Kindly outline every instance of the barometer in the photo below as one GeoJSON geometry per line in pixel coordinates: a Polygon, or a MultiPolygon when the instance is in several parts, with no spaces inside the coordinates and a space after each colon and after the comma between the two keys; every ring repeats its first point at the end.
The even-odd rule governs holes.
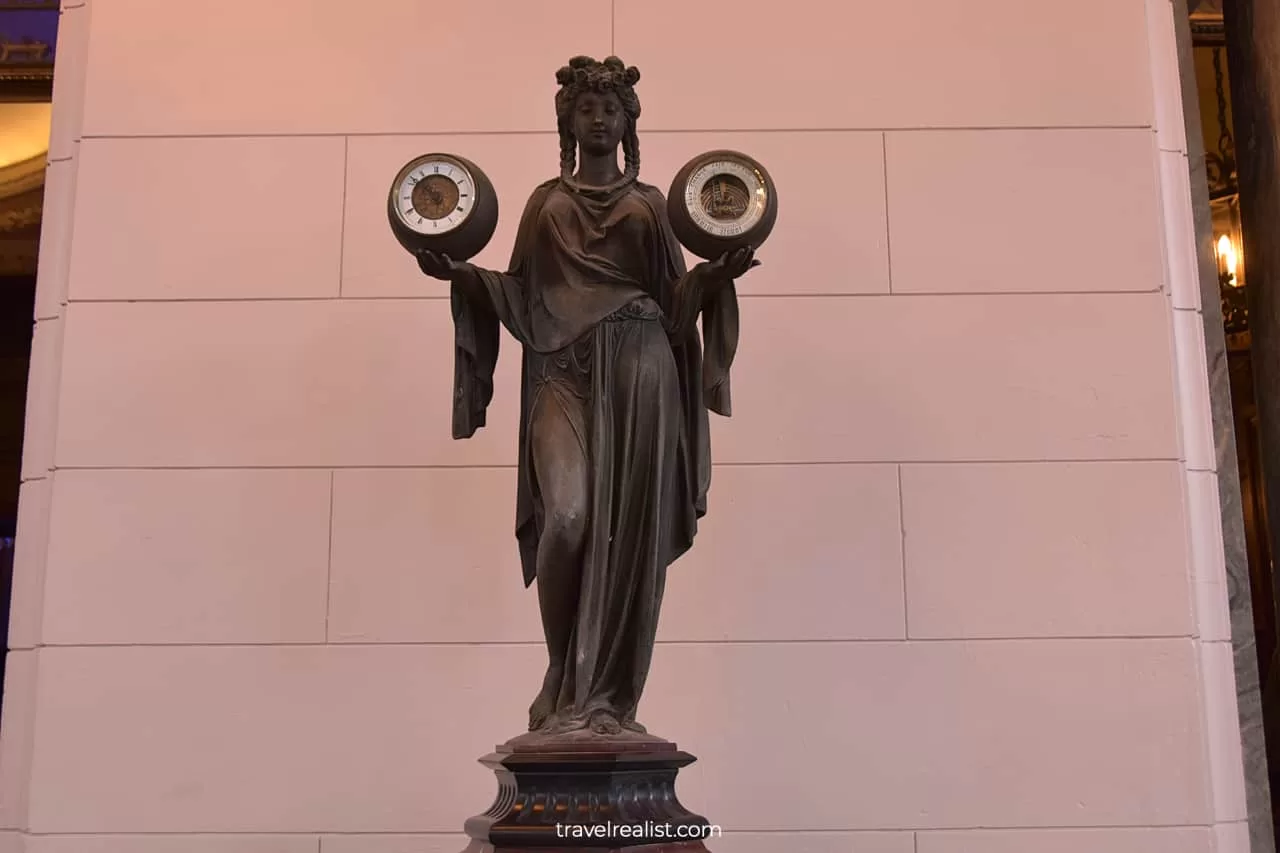
{"type": "Polygon", "coordinates": [[[776,189],[768,173],[760,163],[737,151],[720,150],[707,152],[689,161],[676,175],[668,195],[668,215],[677,238],[691,253],[711,261],[725,253],[744,247],[757,248],[767,239],[776,221],[777,203],[776,189]]]}

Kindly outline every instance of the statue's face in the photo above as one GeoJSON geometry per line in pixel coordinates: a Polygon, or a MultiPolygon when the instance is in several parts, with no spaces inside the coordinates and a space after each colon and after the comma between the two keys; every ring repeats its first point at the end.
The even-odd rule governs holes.
{"type": "Polygon", "coordinates": [[[617,95],[611,92],[606,94],[587,92],[577,98],[574,109],[573,126],[574,135],[583,151],[593,155],[604,155],[615,151],[622,140],[626,127],[626,117],[617,95]]]}

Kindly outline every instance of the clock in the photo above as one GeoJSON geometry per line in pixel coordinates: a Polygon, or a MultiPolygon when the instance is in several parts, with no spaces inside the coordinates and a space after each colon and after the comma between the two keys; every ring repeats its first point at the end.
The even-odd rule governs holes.
{"type": "Polygon", "coordinates": [[[448,255],[452,260],[465,261],[477,255],[489,242],[495,231],[498,215],[498,199],[489,178],[472,162],[453,154],[433,153],[417,157],[405,164],[396,175],[388,195],[387,210],[391,230],[402,247],[411,253],[425,249],[448,255]]]}
{"type": "Polygon", "coordinates": [[[713,260],[725,253],[742,247],[758,248],[768,237],[775,223],[777,214],[777,194],[773,181],[763,166],[751,157],[736,151],[718,150],[704,153],[690,160],[675,176],[667,199],[669,219],[677,238],[684,247],[701,258],[713,260]]]}

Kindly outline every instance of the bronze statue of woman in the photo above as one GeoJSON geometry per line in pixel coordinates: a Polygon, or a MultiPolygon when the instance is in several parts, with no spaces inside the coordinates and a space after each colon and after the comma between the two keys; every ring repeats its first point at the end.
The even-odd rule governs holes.
{"type": "Polygon", "coordinates": [[[523,347],[516,528],[526,586],[536,580],[549,661],[542,686],[529,711],[529,731],[556,734],[586,729],[601,735],[644,731],[635,714],[649,670],[668,566],[692,546],[699,517],[704,516],[711,473],[708,410],[730,415],[729,371],[737,346],[738,316],[733,281],[758,263],[747,248],[686,270],[661,191],[639,181],[637,70],[615,58],[576,57],[557,73],[556,111],[560,140],[560,176],[536,187],[522,214],[508,270],[502,274],[423,250],[417,259],[424,274],[451,282],[455,337],[454,437],[467,438],[484,424],[502,325],[523,347]]]}

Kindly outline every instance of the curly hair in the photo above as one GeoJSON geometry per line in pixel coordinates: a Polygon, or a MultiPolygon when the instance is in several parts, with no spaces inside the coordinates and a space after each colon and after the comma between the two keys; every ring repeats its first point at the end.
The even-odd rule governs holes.
{"type": "Polygon", "coordinates": [[[602,94],[612,92],[617,96],[623,109],[627,124],[621,144],[624,152],[624,175],[627,180],[638,177],[640,161],[636,126],[641,109],[634,87],[640,78],[640,71],[633,66],[628,68],[617,56],[610,56],[601,62],[587,56],[576,56],[557,72],[556,79],[561,87],[556,96],[555,103],[560,140],[562,177],[570,179],[576,166],[577,142],[572,129],[572,117],[574,104],[579,95],[589,92],[602,94]]]}

